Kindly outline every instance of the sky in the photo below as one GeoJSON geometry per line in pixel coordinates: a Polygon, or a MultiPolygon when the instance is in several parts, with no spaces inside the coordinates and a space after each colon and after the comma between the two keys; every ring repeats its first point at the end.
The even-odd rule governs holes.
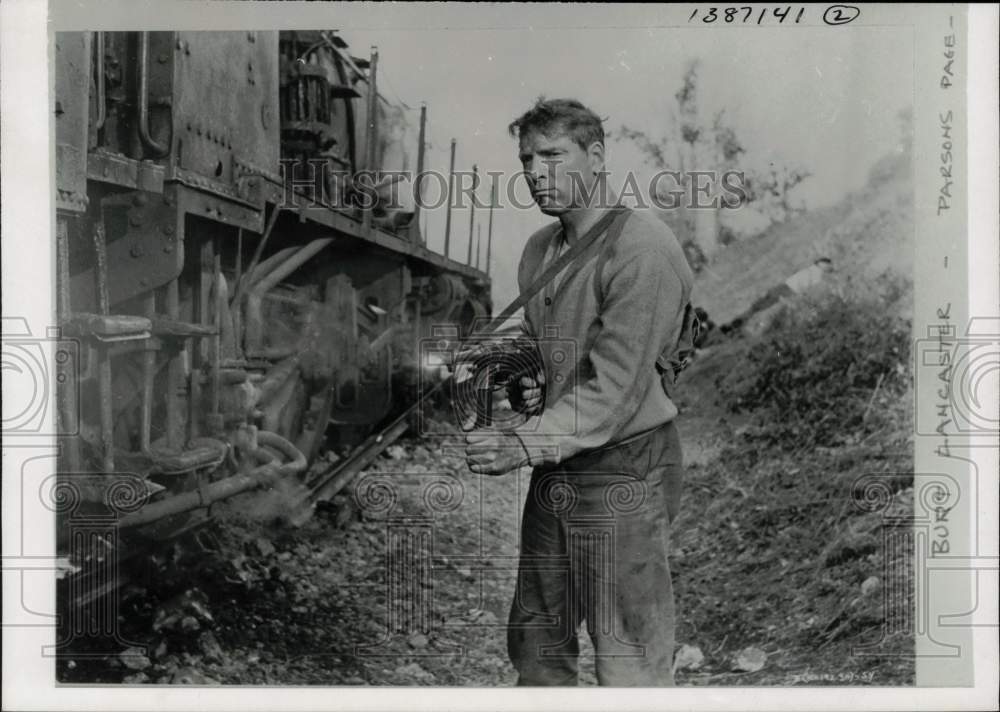
{"type": "MultiPolygon", "coordinates": [[[[605,119],[605,130],[615,132],[625,125],[662,136],[688,61],[700,60],[702,110],[709,116],[722,109],[748,149],[747,162],[802,165],[814,174],[798,188],[799,198],[812,208],[830,204],[862,186],[873,162],[893,149],[899,140],[898,112],[913,103],[912,44],[910,30],[886,27],[806,27],[698,28],[658,26],[631,6],[523,5],[523,17],[503,14],[494,5],[443,6],[386,4],[376,13],[366,4],[364,13],[342,5],[334,25],[357,56],[368,56],[371,44],[379,49],[379,91],[409,105],[416,125],[421,101],[428,105],[428,167],[447,173],[450,138],[457,139],[456,169],[502,171],[513,176],[519,169],[515,142],[506,133],[509,122],[528,108],[538,96],[578,98],[605,119]]],[[[495,211],[491,266],[497,310],[516,296],[515,274],[520,252],[530,233],[550,220],[533,208],[504,207],[495,211]]],[[[611,140],[606,150],[612,177],[630,169],[649,176],[652,171],[634,145],[611,140]]],[[[466,260],[470,220],[467,209],[452,211],[451,258],[466,260]]],[[[444,208],[427,213],[427,245],[436,251],[444,251],[444,208]]],[[[487,210],[477,210],[476,225],[482,220],[484,260],[487,210]]],[[[528,200],[522,182],[517,196],[528,200]]]]}

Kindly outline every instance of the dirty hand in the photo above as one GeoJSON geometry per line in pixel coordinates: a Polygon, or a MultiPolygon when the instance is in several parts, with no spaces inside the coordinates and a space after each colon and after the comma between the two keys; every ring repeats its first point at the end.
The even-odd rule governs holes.
{"type": "Polygon", "coordinates": [[[529,455],[521,440],[515,434],[493,431],[468,432],[465,437],[467,463],[471,471],[477,474],[500,475],[523,466],[529,463],[529,455]]]}
{"type": "Polygon", "coordinates": [[[520,398],[522,405],[522,412],[530,416],[541,412],[543,404],[543,400],[545,379],[543,372],[539,372],[534,376],[522,376],[517,385],[520,389],[520,398]]]}

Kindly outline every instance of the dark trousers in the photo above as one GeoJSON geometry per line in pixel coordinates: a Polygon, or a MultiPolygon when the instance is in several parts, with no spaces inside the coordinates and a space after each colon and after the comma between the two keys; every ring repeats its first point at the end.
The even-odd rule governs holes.
{"type": "Polygon", "coordinates": [[[672,666],[675,624],[674,600],[668,561],[668,528],[678,512],[683,458],[675,425],[669,424],[614,446],[574,456],[553,469],[536,468],[532,476],[522,522],[519,574],[508,626],[508,653],[519,674],[518,685],[577,685],[578,675],[578,626],[585,620],[595,649],[598,683],[609,686],[668,686],[673,684],[672,666]]]}

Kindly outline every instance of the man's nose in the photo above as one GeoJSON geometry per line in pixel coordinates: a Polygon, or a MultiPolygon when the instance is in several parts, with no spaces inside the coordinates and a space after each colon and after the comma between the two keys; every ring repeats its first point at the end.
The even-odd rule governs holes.
{"type": "Polygon", "coordinates": [[[529,160],[525,167],[525,172],[527,177],[530,182],[534,183],[538,181],[538,179],[545,176],[547,169],[541,157],[536,156],[529,160]]]}

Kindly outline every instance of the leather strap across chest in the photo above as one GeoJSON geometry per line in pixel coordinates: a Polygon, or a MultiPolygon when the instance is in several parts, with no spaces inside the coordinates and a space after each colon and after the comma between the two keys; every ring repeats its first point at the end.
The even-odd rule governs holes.
{"type": "Polygon", "coordinates": [[[582,236],[574,243],[572,247],[547,267],[538,278],[492,321],[487,325],[486,332],[491,332],[527,303],[573,261],[593,245],[597,238],[611,227],[614,222],[620,218],[624,221],[628,217],[629,208],[620,206],[610,210],[582,236]]]}

